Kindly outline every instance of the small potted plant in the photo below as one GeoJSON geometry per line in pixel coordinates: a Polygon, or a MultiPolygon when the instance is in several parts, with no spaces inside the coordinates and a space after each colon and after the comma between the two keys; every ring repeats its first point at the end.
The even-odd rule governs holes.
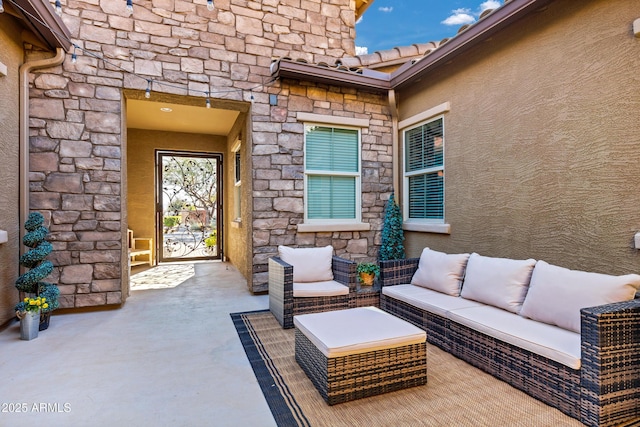
{"type": "Polygon", "coordinates": [[[47,310],[49,307],[46,297],[26,297],[15,306],[16,314],[20,321],[20,334],[22,340],[30,340],[38,337],[40,321],[40,314],[41,310],[47,310]]]}
{"type": "Polygon", "coordinates": [[[367,263],[358,263],[356,270],[359,275],[359,279],[362,285],[368,286],[372,286],[376,277],[379,275],[380,271],[379,267],[377,263],[365,262],[367,263]]]}

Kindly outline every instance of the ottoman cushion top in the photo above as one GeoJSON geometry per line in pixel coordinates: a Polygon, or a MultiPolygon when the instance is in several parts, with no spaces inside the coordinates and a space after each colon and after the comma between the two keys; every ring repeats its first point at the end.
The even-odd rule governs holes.
{"type": "Polygon", "coordinates": [[[398,347],[425,342],[427,337],[425,331],[405,321],[374,307],[362,307],[350,309],[294,316],[294,325],[301,332],[328,358],[368,352],[378,350],[398,347]]]}

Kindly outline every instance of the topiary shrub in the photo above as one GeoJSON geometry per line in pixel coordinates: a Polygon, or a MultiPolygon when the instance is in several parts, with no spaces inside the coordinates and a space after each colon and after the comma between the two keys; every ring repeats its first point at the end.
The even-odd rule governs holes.
{"type": "Polygon", "coordinates": [[[381,245],[378,258],[381,261],[405,258],[405,252],[403,243],[404,239],[404,235],[402,225],[402,215],[399,206],[395,203],[394,194],[392,191],[386,206],[385,214],[381,238],[381,245]]]}
{"type": "Polygon", "coordinates": [[[24,226],[27,232],[23,239],[24,245],[31,248],[19,258],[20,265],[29,269],[16,280],[15,286],[20,292],[46,298],[47,307],[41,309],[41,323],[40,330],[46,329],[48,325],[50,313],[54,310],[59,307],[58,297],[60,293],[58,287],[54,284],[41,281],[48,276],[53,270],[53,264],[49,261],[44,259],[52,252],[53,248],[51,244],[45,240],[49,232],[47,228],[43,226],[44,218],[39,212],[34,212],[29,215],[24,226]]]}

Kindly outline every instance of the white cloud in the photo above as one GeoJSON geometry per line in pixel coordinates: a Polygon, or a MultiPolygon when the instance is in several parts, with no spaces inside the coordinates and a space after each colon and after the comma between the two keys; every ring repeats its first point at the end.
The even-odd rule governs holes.
{"type": "Polygon", "coordinates": [[[360,46],[356,46],[356,55],[364,55],[368,54],[368,47],[360,46]]]}
{"type": "Polygon", "coordinates": [[[446,25],[460,25],[469,24],[475,22],[475,17],[470,13],[472,13],[470,9],[463,8],[457,9],[452,11],[452,15],[451,15],[440,23],[446,25]]]}
{"type": "Polygon", "coordinates": [[[496,0],[486,0],[488,1],[484,1],[479,7],[481,13],[486,10],[489,9],[496,9],[500,7],[501,6],[501,2],[496,0]]]}
{"type": "Polygon", "coordinates": [[[456,9],[451,12],[451,15],[441,22],[442,24],[456,26],[474,23],[481,13],[488,9],[495,9],[501,7],[501,2],[498,0],[486,0],[480,4],[476,13],[472,12],[472,10],[468,8],[464,8],[456,9]]]}
{"type": "Polygon", "coordinates": [[[379,7],[378,10],[385,13],[389,13],[393,11],[393,7],[379,7]]]}

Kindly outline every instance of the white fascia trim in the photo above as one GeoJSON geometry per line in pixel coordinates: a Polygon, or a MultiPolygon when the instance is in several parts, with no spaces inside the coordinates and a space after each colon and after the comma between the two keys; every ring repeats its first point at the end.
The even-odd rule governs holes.
{"type": "Polygon", "coordinates": [[[298,232],[329,232],[352,231],[369,231],[371,227],[369,223],[326,223],[322,224],[318,223],[312,224],[298,224],[297,229],[298,232]]]}
{"type": "Polygon", "coordinates": [[[364,128],[368,128],[370,124],[370,119],[363,119],[317,114],[301,112],[298,112],[296,118],[299,122],[308,122],[321,123],[341,126],[348,126],[364,128]]]}
{"type": "Polygon", "coordinates": [[[403,120],[398,123],[399,129],[403,129],[427,120],[431,118],[447,112],[451,110],[450,102],[445,102],[420,113],[403,120]]]}
{"type": "Polygon", "coordinates": [[[435,233],[446,234],[450,234],[450,230],[451,228],[450,224],[442,223],[425,223],[407,222],[403,222],[403,230],[409,231],[422,232],[435,233]]]}

